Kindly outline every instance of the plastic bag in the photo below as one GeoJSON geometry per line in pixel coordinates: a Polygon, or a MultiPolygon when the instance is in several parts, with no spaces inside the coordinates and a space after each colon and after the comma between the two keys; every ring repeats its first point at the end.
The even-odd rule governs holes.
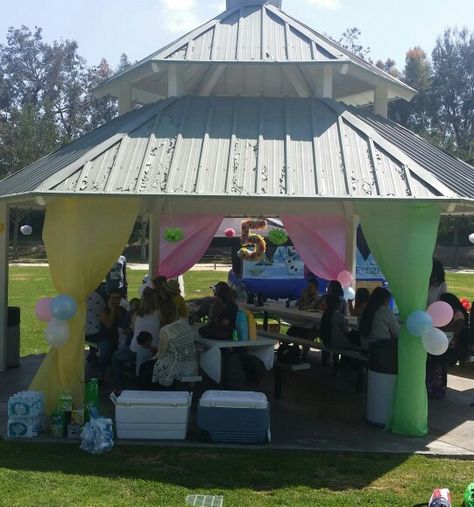
{"type": "Polygon", "coordinates": [[[114,446],[112,420],[109,418],[100,417],[94,411],[90,415],[90,420],[83,428],[81,434],[81,443],[80,448],[85,451],[94,454],[101,454],[111,450],[114,446]]]}

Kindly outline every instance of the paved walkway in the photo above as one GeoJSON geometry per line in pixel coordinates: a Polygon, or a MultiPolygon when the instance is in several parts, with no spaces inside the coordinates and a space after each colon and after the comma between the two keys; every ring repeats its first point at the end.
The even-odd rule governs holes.
{"type": "MultiPolygon", "coordinates": [[[[227,272],[231,269],[231,265],[227,264],[215,263],[199,263],[190,268],[191,271],[223,271],[227,272]]],[[[9,266],[30,267],[49,267],[48,263],[45,261],[43,262],[18,262],[10,263],[9,266]]],[[[127,268],[133,270],[139,270],[148,271],[148,264],[142,263],[127,263],[127,268]]]]}
{"type": "MultiPolygon", "coordinates": [[[[429,402],[429,434],[421,438],[401,437],[367,424],[365,420],[365,395],[354,393],[354,371],[342,370],[337,378],[331,377],[328,371],[320,367],[320,353],[310,352],[311,370],[297,373],[289,373],[283,377],[283,398],[275,401],[273,386],[274,379],[273,372],[268,373],[259,385],[247,384],[238,363],[231,365],[233,388],[262,391],[266,393],[271,402],[272,440],[270,447],[276,448],[323,451],[345,451],[399,453],[418,453],[451,456],[463,456],[474,460],[474,409],[469,405],[474,399],[474,370],[457,368],[449,376],[449,387],[445,400],[429,402]]],[[[43,356],[30,356],[22,359],[22,367],[0,374],[0,435],[5,435],[8,395],[26,389],[43,356]]],[[[195,446],[210,445],[201,443],[194,419],[197,401],[206,389],[217,388],[211,381],[196,385],[189,435],[187,441],[178,443],[154,442],[143,442],[144,445],[187,445],[195,446]]],[[[114,408],[107,396],[112,387],[107,385],[102,388],[101,410],[103,414],[113,415],[114,408]]],[[[52,441],[47,436],[43,440],[52,441]]]]}

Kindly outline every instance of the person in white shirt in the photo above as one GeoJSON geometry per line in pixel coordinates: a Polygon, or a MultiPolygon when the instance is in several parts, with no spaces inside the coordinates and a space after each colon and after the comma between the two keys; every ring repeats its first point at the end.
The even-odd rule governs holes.
{"type": "Polygon", "coordinates": [[[399,335],[399,324],[393,312],[389,307],[389,303],[391,295],[387,289],[381,287],[377,287],[370,296],[366,307],[360,319],[361,348],[367,350],[368,346],[370,340],[379,339],[397,339],[399,335]]]}

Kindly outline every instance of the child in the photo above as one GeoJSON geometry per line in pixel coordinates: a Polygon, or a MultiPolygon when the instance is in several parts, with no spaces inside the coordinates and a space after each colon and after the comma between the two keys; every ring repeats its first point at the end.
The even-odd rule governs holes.
{"type": "Polygon", "coordinates": [[[138,376],[141,365],[152,357],[157,351],[157,349],[151,346],[153,338],[150,332],[143,331],[138,334],[137,339],[137,343],[138,345],[136,355],[136,375],[138,376]]]}

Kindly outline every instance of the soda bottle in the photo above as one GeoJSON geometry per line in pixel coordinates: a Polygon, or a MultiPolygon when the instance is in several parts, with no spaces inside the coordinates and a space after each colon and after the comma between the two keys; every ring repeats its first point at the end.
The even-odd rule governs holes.
{"type": "Polygon", "coordinates": [[[91,412],[98,411],[99,407],[99,387],[97,378],[93,378],[85,385],[85,420],[89,422],[91,412]]]}
{"type": "Polygon", "coordinates": [[[233,341],[237,341],[239,340],[238,333],[237,329],[234,328],[232,334],[232,339],[233,341]]]}

